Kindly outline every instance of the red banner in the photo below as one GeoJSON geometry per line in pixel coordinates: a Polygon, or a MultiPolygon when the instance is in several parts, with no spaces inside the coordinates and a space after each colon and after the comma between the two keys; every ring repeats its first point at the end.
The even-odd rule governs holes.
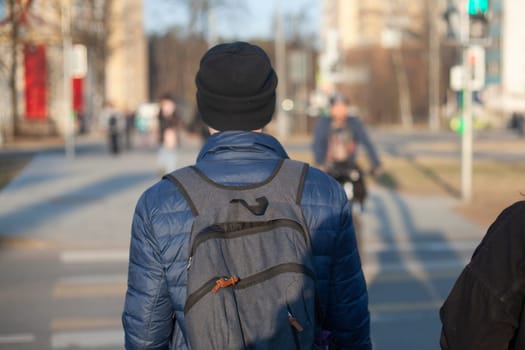
{"type": "Polygon", "coordinates": [[[47,103],[47,72],[46,49],[44,45],[25,45],[24,50],[25,82],[25,91],[26,119],[31,120],[44,120],[48,118],[47,103]]]}
{"type": "Polygon", "coordinates": [[[72,81],[73,103],[73,110],[78,114],[82,112],[84,107],[84,100],[83,96],[84,90],[84,86],[83,84],[84,78],[73,78],[72,81]]]}

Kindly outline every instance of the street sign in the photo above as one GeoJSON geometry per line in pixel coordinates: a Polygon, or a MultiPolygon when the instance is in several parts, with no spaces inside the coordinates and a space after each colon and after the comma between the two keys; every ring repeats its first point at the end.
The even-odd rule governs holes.
{"type": "Polygon", "coordinates": [[[453,91],[459,91],[463,89],[465,84],[464,83],[464,71],[463,66],[457,65],[450,68],[450,86],[453,91]]]}
{"type": "Polygon", "coordinates": [[[468,61],[466,66],[468,67],[468,73],[465,73],[465,67],[460,65],[453,66],[450,71],[450,86],[452,90],[459,91],[466,88],[466,79],[469,79],[469,83],[471,91],[479,91],[485,86],[485,49],[481,46],[472,46],[467,49],[467,53],[468,61]]]}
{"type": "Polygon", "coordinates": [[[484,87],[485,81],[485,51],[484,47],[478,45],[476,46],[470,46],[468,49],[468,65],[470,68],[469,76],[471,89],[475,91],[480,90],[484,87]]]}
{"type": "Polygon", "coordinates": [[[87,51],[86,46],[78,44],[74,44],[72,51],[71,73],[73,78],[81,78],[86,76],[87,70],[87,51]]]}
{"type": "Polygon", "coordinates": [[[291,69],[290,70],[290,78],[293,82],[297,84],[304,83],[307,79],[307,75],[309,64],[307,53],[303,51],[296,50],[289,53],[289,61],[291,69]]]}

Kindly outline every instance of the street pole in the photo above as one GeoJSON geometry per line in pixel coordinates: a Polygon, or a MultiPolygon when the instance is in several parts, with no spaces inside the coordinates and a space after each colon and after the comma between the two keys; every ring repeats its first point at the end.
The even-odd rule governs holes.
{"type": "Polygon", "coordinates": [[[396,33],[397,39],[394,45],[393,45],[391,53],[393,66],[397,81],[399,105],[399,110],[403,129],[408,130],[412,129],[413,125],[413,119],[410,87],[409,84],[408,75],[403,56],[403,28],[401,23],[402,19],[400,15],[402,10],[398,1],[392,0],[390,2],[390,11],[393,16],[394,24],[393,28],[396,33]]]}
{"type": "Polygon", "coordinates": [[[429,28],[429,83],[428,87],[429,91],[429,129],[432,131],[438,131],[440,126],[439,115],[439,89],[440,83],[439,78],[440,66],[440,59],[439,34],[437,28],[437,21],[436,17],[440,12],[435,9],[436,4],[435,0],[428,0],[427,5],[429,28]]]}
{"type": "Polygon", "coordinates": [[[464,71],[467,78],[465,81],[465,86],[463,94],[463,123],[462,146],[462,157],[461,178],[462,200],[466,202],[470,202],[472,195],[472,170],[473,148],[472,112],[472,92],[470,79],[471,73],[471,66],[469,60],[468,46],[463,51],[463,59],[464,71]]]}
{"type": "Polygon", "coordinates": [[[207,20],[207,35],[208,47],[212,47],[216,45],[218,41],[217,39],[216,26],[216,21],[215,8],[212,4],[208,3],[207,20]]]}
{"type": "Polygon", "coordinates": [[[74,122],[72,112],[72,107],[71,56],[72,49],[71,26],[71,10],[69,0],[62,0],[61,5],[61,21],[63,52],[63,105],[65,136],[65,152],[68,159],[74,159],[75,155],[74,132],[74,122]]]}
{"type": "Polygon", "coordinates": [[[280,137],[284,137],[288,135],[288,116],[282,107],[282,103],[286,96],[287,87],[286,64],[286,42],[284,38],[282,17],[280,5],[280,0],[275,0],[275,21],[276,29],[275,34],[276,69],[279,80],[276,92],[276,106],[277,118],[276,122],[277,128],[277,132],[280,137]]]}
{"type": "Polygon", "coordinates": [[[463,95],[463,122],[462,145],[461,183],[461,194],[463,202],[470,202],[472,195],[472,173],[473,145],[472,116],[472,89],[471,85],[472,73],[472,68],[469,56],[469,20],[466,3],[463,3],[461,14],[462,14],[463,49],[463,53],[462,57],[463,61],[464,86],[463,95]]]}

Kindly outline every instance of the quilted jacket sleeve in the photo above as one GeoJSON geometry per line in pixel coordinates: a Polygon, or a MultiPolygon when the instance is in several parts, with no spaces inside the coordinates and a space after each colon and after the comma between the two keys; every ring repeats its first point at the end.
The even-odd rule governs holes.
{"type": "Polygon", "coordinates": [[[150,212],[148,208],[147,191],[139,201],[136,208],[132,224],[128,278],[128,286],[122,319],[125,332],[125,346],[127,350],[138,349],[146,349],[153,350],[168,349],[173,326],[173,309],[168,294],[168,288],[158,246],[152,231],[152,226],[150,220],[150,212]]]}
{"type": "Polygon", "coordinates": [[[357,350],[366,349],[371,349],[369,312],[368,307],[368,296],[365,279],[362,271],[350,209],[348,202],[345,199],[341,214],[340,228],[335,242],[333,259],[330,268],[328,285],[329,295],[329,301],[326,320],[326,328],[331,331],[331,349],[357,350]]]}

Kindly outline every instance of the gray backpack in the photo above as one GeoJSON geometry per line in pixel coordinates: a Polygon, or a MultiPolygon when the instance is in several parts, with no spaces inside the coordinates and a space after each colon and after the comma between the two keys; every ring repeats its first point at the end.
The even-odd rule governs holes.
{"type": "Polygon", "coordinates": [[[226,186],[213,182],[195,167],[185,167],[165,177],[176,184],[186,199],[195,217],[191,233],[189,258],[187,268],[187,299],[184,310],[189,348],[193,350],[290,349],[313,349],[316,323],[315,300],[315,274],[312,266],[310,236],[300,205],[304,181],[309,166],[295,161],[283,160],[278,165],[272,175],[264,183],[248,186],[226,186]]]}

